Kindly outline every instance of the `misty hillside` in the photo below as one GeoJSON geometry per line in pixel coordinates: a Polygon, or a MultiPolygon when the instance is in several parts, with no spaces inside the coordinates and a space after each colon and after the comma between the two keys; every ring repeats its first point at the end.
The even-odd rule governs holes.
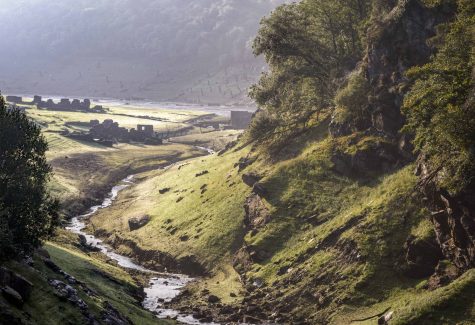
{"type": "Polygon", "coordinates": [[[0,8],[0,19],[2,23],[0,34],[3,44],[7,44],[0,55],[0,86],[6,93],[39,93],[43,94],[150,99],[205,103],[232,103],[245,101],[249,84],[255,82],[265,64],[253,57],[250,42],[257,32],[260,19],[285,0],[197,0],[193,1],[173,0],[130,0],[112,1],[80,0],[76,1],[42,0],[20,1],[6,0],[0,8]]]}

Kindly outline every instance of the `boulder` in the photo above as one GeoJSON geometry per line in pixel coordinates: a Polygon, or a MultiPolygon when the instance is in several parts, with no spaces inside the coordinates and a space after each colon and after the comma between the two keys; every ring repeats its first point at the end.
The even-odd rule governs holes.
{"type": "Polygon", "coordinates": [[[378,325],[385,325],[389,324],[389,322],[392,318],[394,312],[393,311],[389,311],[389,312],[381,316],[378,320],[378,325]]]}
{"type": "Polygon", "coordinates": [[[164,194],[170,191],[172,189],[170,188],[162,188],[164,189],[160,189],[159,192],[160,194],[164,194]]]}
{"type": "Polygon", "coordinates": [[[8,286],[5,287],[1,289],[2,293],[2,294],[5,298],[8,301],[14,305],[18,307],[20,307],[22,306],[24,302],[21,296],[17,291],[12,288],[8,286]]]}
{"type": "Polygon", "coordinates": [[[214,295],[209,295],[208,298],[208,302],[210,303],[214,303],[212,304],[220,302],[220,298],[214,295]]]}
{"type": "Polygon", "coordinates": [[[79,242],[81,246],[87,246],[88,244],[87,245],[87,240],[85,236],[81,234],[78,235],[79,242]]]}
{"type": "Polygon", "coordinates": [[[33,288],[33,284],[29,281],[20,275],[12,271],[2,267],[0,270],[0,286],[13,288],[12,289],[20,295],[23,301],[27,301],[30,296],[31,292],[33,288]]]}
{"type": "Polygon", "coordinates": [[[256,173],[252,172],[250,173],[246,173],[242,175],[242,179],[245,184],[250,187],[253,187],[258,181],[262,179],[262,176],[256,173]]]}
{"type": "Polygon", "coordinates": [[[151,219],[150,216],[146,215],[145,216],[139,217],[135,217],[128,220],[128,223],[130,231],[134,231],[139,229],[143,227],[150,222],[151,219]]]}
{"type": "Polygon", "coordinates": [[[271,216],[269,210],[262,200],[260,196],[256,194],[251,194],[246,200],[244,207],[245,213],[245,217],[244,221],[247,228],[250,229],[257,229],[264,226],[270,221],[271,216]]]}

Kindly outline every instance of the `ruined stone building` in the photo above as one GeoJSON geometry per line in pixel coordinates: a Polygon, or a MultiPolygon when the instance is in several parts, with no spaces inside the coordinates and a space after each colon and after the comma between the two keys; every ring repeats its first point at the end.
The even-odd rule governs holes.
{"type": "Polygon", "coordinates": [[[133,129],[129,130],[124,127],[120,127],[118,123],[113,121],[112,119],[106,119],[101,123],[97,120],[91,120],[90,123],[91,128],[89,132],[90,136],[94,139],[101,139],[114,140],[122,142],[136,141],[139,142],[145,142],[146,140],[155,138],[155,133],[152,125],[137,125],[137,129],[133,129]]]}
{"type": "Polygon", "coordinates": [[[245,129],[248,127],[251,122],[253,116],[253,112],[241,111],[231,111],[231,127],[234,129],[245,129]]]}

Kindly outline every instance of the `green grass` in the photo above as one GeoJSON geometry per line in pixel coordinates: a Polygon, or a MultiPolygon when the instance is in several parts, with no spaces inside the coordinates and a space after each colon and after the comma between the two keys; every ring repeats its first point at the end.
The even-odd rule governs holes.
{"type": "MultiPolygon", "coordinates": [[[[427,222],[420,198],[414,190],[417,180],[409,166],[379,177],[367,176],[349,178],[332,171],[331,156],[335,150],[343,150],[352,154],[377,142],[379,138],[359,136],[356,142],[350,138],[335,140],[325,136],[320,125],[306,135],[306,144],[291,151],[283,151],[272,160],[262,151],[249,151],[248,147],[217,156],[194,159],[163,172],[149,172],[140,176],[136,185],[123,192],[112,209],[100,213],[93,218],[94,227],[134,241],[142,248],[164,251],[177,257],[193,254],[213,273],[210,277],[192,285],[191,290],[197,294],[205,287],[230,303],[237,301],[229,298],[229,293],[241,293],[238,277],[229,272],[231,257],[243,242],[257,250],[266,252],[269,258],[253,263],[245,275],[249,279],[261,278],[267,286],[274,287],[274,283],[291,283],[281,288],[277,300],[292,299],[298,307],[293,311],[317,323],[330,320],[336,324],[346,324],[340,319],[351,310],[351,316],[365,314],[365,310],[377,310],[407,294],[429,294],[417,281],[405,277],[400,267],[403,244],[410,234],[423,238],[433,235],[431,225],[427,222]],[[244,171],[260,173],[263,177],[261,183],[267,191],[264,201],[272,216],[270,222],[253,234],[243,230],[244,202],[251,189],[243,184],[234,163],[249,154],[258,155],[258,160],[244,171]],[[128,230],[127,219],[146,214],[152,216],[152,221],[142,229],[132,232],[128,230]],[[313,294],[325,293],[325,305],[319,306],[301,292],[313,294]],[[159,194],[159,189],[171,188],[166,194],[159,194]],[[208,189],[201,195],[200,188],[206,184],[208,189]],[[206,170],[210,173],[199,177],[195,175],[206,170]],[[355,255],[345,249],[349,244],[355,255]],[[316,282],[316,277],[326,279],[316,282]],[[279,273],[282,268],[288,272],[279,273]]],[[[452,303],[464,295],[458,290],[448,290],[449,310],[458,310],[452,303]]],[[[422,308],[418,317],[422,319],[430,314],[431,306],[422,308]]],[[[418,308],[424,304],[415,300],[403,308],[418,308]]],[[[405,312],[397,305],[396,314],[405,312]]],[[[129,253],[128,247],[122,247],[125,253],[129,253]]]]}
{"type": "MultiPolygon", "coordinates": [[[[446,286],[432,291],[417,287],[407,288],[404,290],[392,290],[388,298],[364,308],[357,308],[349,306],[345,307],[339,315],[335,317],[334,324],[349,324],[351,320],[365,318],[379,313],[388,308],[395,313],[390,323],[396,325],[418,324],[423,325],[440,324],[440,325],[463,324],[475,324],[475,270],[469,270],[458,279],[446,286]]],[[[353,324],[369,325],[375,323],[376,318],[363,322],[354,322],[353,324]]]]}
{"type": "MultiPolygon", "coordinates": [[[[176,144],[157,146],[131,145],[126,144],[110,150],[102,150],[73,153],[50,160],[54,174],[50,183],[50,188],[54,196],[59,198],[70,214],[79,212],[86,207],[103,199],[113,186],[128,175],[158,168],[168,163],[203,155],[203,151],[195,149],[189,146],[176,144]]],[[[80,149],[76,147],[74,151],[80,149]]]]}
{"type": "Polygon", "coordinates": [[[169,252],[176,257],[196,255],[208,269],[212,269],[239,247],[243,234],[242,224],[243,220],[242,206],[250,188],[243,184],[234,164],[245,152],[230,153],[223,157],[215,155],[180,163],[165,171],[151,172],[138,178],[138,184],[122,192],[116,204],[106,211],[100,212],[91,219],[95,228],[117,233],[122,237],[129,238],[135,241],[143,248],[169,252]],[[127,219],[148,214],[152,219],[148,225],[134,232],[129,232],[127,219]],[[170,188],[169,192],[160,195],[159,189],[170,188]],[[205,175],[197,177],[196,175],[204,171],[209,171],[205,175]],[[206,191],[202,194],[201,188],[206,185],[206,191]],[[188,240],[181,240],[185,235],[188,240]]]}

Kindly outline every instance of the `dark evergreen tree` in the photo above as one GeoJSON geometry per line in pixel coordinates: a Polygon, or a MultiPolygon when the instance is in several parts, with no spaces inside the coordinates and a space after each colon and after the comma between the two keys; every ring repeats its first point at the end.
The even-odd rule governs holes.
{"type": "Polygon", "coordinates": [[[59,221],[58,208],[58,202],[49,195],[47,189],[47,183],[50,175],[51,169],[46,160],[47,142],[41,134],[40,127],[28,119],[25,113],[18,110],[7,110],[3,97],[0,95],[0,258],[5,258],[20,253],[28,253],[40,244],[41,240],[52,234],[59,221]]]}

